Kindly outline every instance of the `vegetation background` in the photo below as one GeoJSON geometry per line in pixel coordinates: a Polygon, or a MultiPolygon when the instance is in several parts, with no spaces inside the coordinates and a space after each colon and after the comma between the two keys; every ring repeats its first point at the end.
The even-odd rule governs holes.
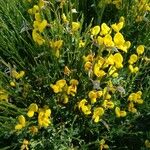
{"type": "Polygon", "coordinates": [[[40,3],[42,5],[43,0],[0,0],[0,127],[0,149],[5,150],[21,149],[44,150],[52,149],[67,150],[89,150],[104,149],[108,149],[122,150],[126,149],[131,150],[144,150],[150,148],[150,17],[149,13],[150,9],[150,3],[145,0],[93,0],[84,0],[80,1],[76,0],[50,0],[44,1],[44,6],[41,13],[42,19],[46,19],[48,23],[47,28],[42,34],[46,39],[50,39],[52,42],[56,40],[63,39],[64,46],[62,49],[61,57],[56,57],[52,47],[48,44],[39,44],[34,41],[33,36],[33,29],[34,15],[29,13],[29,9],[40,3]],[[110,111],[104,122],[94,123],[91,119],[76,109],[77,105],[76,99],[82,99],[84,94],[91,90],[92,84],[84,70],[84,65],[82,59],[83,55],[87,55],[89,51],[97,48],[93,47],[89,33],[92,27],[105,23],[109,25],[117,22],[122,15],[125,19],[125,25],[121,32],[127,40],[132,42],[129,52],[124,55],[124,70],[120,72],[121,78],[116,79],[116,83],[120,83],[124,85],[125,91],[142,91],[142,98],[145,102],[141,105],[137,106],[138,113],[128,115],[124,118],[116,118],[110,111]],[[32,134],[30,129],[31,125],[37,126],[37,114],[32,118],[28,117],[27,122],[24,128],[18,131],[15,130],[15,126],[18,122],[18,116],[22,115],[27,117],[27,113],[31,103],[36,103],[40,109],[47,105],[51,111],[51,122],[49,126],[45,128],[38,128],[37,133],[32,134]],[[71,102],[64,104],[58,102],[58,97],[49,86],[64,78],[68,83],[72,79],[77,79],[79,82],[77,96],[70,96],[71,102]],[[132,76],[127,70],[129,68],[127,63],[130,56],[138,45],[145,45],[145,50],[141,59],[138,63],[140,71],[132,76]],[[67,32],[64,32],[64,24],[61,17],[65,13],[69,23],[76,22],[80,22],[80,29],[72,34],[68,33],[69,26],[65,28],[67,32]],[[17,79],[11,74],[14,67],[18,72],[22,71],[26,73],[17,79]],[[70,77],[64,75],[64,67],[67,66],[72,69],[70,77]],[[81,39],[87,43],[81,49],[78,45],[81,39]],[[147,6],[147,10],[141,10],[142,5],[147,6]]]}

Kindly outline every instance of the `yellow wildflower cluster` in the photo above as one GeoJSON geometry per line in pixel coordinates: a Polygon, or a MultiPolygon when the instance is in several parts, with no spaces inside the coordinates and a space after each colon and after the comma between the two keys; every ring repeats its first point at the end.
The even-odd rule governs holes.
{"type": "MultiPolygon", "coordinates": [[[[43,108],[38,108],[37,104],[36,103],[32,103],[28,108],[27,116],[30,118],[35,116],[33,115],[36,113],[38,113],[38,126],[39,128],[44,127],[46,128],[47,127],[51,124],[51,119],[50,121],[51,113],[51,108],[50,110],[48,106],[44,106],[43,108]]],[[[18,123],[15,127],[15,130],[19,130],[25,127],[26,125],[26,120],[24,116],[22,115],[21,114],[18,118],[18,123]]],[[[36,126],[33,126],[29,127],[30,132],[33,133],[33,134],[38,132],[38,128],[36,126]]]]}
{"type": "Polygon", "coordinates": [[[135,93],[131,93],[128,98],[129,103],[128,106],[128,111],[131,112],[136,113],[137,111],[137,109],[133,106],[137,103],[138,104],[143,104],[143,101],[141,97],[142,96],[142,92],[140,91],[139,91],[135,93]]]}
{"type": "Polygon", "coordinates": [[[43,19],[45,20],[42,20],[41,15],[40,13],[42,9],[45,5],[45,4],[44,0],[39,0],[38,5],[34,5],[33,8],[29,9],[28,12],[30,14],[34,15],[35,19],[35,21],[33,23],[33,27],[32,36],[34,41],[40,45],[43,45],[45,43],[45,39],[43,38],[41,34],[44,30],[46,27],[48,23],[47,24],[47,20],[43,19]]]}
{"type": "Polygon", "coordinates": [[[122,0],[107,0],[107,3],[110,4],[114,4],[118,10],[119,9],[120,9],[122,5],[122,0]]]}
{"type": "Polygon", "coordinates": [[[138,60],[140,56],[140,55],[144,53],[144,45],[139,45],[136,50],[137,54],[132,54],[129,59],[128,61],[129,65],[129,69],[131,73],[136,73],[140,70],[139,69],[136,65],[135,67],[135,64],[138,60]]]}
{"type": "Polygon", "coordinates": [[[69,95],[74,96],[76,96],[74,95],[78,92],[77,91],[78,80],[74,79],[71,79],[69,83],[69,85],[67,85],[67,83],[65,79],[60,79],[62,80],[59,80],[55,83],[57,84],[50,84],[50,87],[53,89],[54,93],[60,93],[63,99],[62,98],[63,103],[68,103],[69,99],[68,95],[69,97],[69,95]]]}
{"type": "Polygon", "coordinates": [[[135,0],[134,2],[136,3],[134,4],[132,9],[134,13],[135,18],[136,16],[136,21],[139,22],[144,20],[145,18],[145,17],[150,10],[150,5],[149,0],[135,0]]]}
{"type": "Polygon", "coordinates": [[[21,146],[21,150],[29,150],[28,144],[29,146],[29,141],[25,139],[24,138],[23,143],[21,146]]]}
{"type": "Polygon", "coordinates": [[[8,101],[8,97],[9,95],[7,91],[5,89],[1,88],[0,89],[0,101],[4,100],[7,101],[8,101]]]}

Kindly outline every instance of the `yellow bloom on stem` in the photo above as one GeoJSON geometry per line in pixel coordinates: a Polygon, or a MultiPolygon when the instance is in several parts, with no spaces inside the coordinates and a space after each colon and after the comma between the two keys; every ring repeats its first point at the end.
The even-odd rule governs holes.
{"type": "MultiPolygon", "coordinates": [[[[96,40],[96,43],[99,45],[103,45],[104,41],[104,38],[100,36],[98,36],[96,40]]],[[[106,42],[106,41],[105,40],[105,42],[106,42]]]]}
{"type": "Polygon", "coordinates": [[[101,70],[100,71],[99,64],[96,63],[94,66],[94,73],[96,76],[101,78],[106,75],[105,71],[101,70]]]}
{"type": "Polygon", "coordinates": [[[92,69],[93,64],[92,63],[88,61],[88,62],[85,63],[84,66],[85,71],[90,71],[88,70],[92,69]]]}
{"type": "Polygon", "coordinates": [[[40,128],[42,127],[46,127],[45,128],[49,126],[51,122],[50,120],[51,110],[47,107],[43,107],[45,108],[40,108],[38,114],[38,123],[40,128]]]}
{"type": "Polygon", "coordinates": [[[150,141],[149,140],[145,140],[145,144],[146,148],[150,148],[150,141]]]}
{"type": "Polygon", "coordinates": [[[84,47],[85,46],[85,42],[82,41],[84,40],[80,40],[79,43],[79,48],[84,47]]]}
{"type": "Polygon", "coordinates": [[[93,62],[94,58],[94,54],[90,54],[86,56],[83,56],[83,60],[86,62],[93,62]]]}
{"type": "Polygon", "coordinates": [[[28,12],[30,14],[34,14],[38,12],[39,12],[39,6],[38,5],[34,5],[33,8],[29,9],[28,12]]]}
{"type": "Polygon", "coordinates": [[[62,92],[63,88],[66,84],[66,80],[62,79],[60,80],[59,80],[55,83],[57,84],[52,85],[54,84],[50,84],[50,86],[53,90],[55,94],[56,93],[62,92]]]}
{"type": "Polygon", "coordinates": [[[106,109],[113,109],[114,107],[114,103],[112,101],[108,100],[104,100],[103,104],[101,105],[106,109]]]}
{"type": "Polygon", "coordinates": [[[38,31],[34,29],[32,32],[32,36],[34,41],[37,43],[39,44],[37,45],[42,45],[46,42],[45,41],[41,35],[37,32],[38,31]]]}
{"type": "Polygon", "coordinates": [[[105,145],[105,140],[103,138],[100,142],[100,150],[107,149],[109,149],[109,147],[106,143],[105,145]]]}
{"type": "Polygon", "coordinates": [[[134,103],[132,102],[131,101],[128,105],[128,111],[134,113],[138,112],[136,111],[138,110],[134,107],[134,103]]]}
{"type": "Polygon", "coordinates": [[[118,68],[122,68],[123,67],[122,62],[123,64],[123,58],[121,54],[119,53],[115,53],[114,55],[114,59],[115,67],[118,68]]]}
{"type": "Polygon", "coordinates": [[[115,110],[116,116],[119,117],[125,117],[127,115],[126,111],[121,111],[119,107],[116,107],[115,110]]]}
{"type": "Polygon", "coordinates": [[[128,49],[131,45],[130,41],[127,41],[127,43],[124,39],[123,35],[121,33],[117,32],[114,37],[114,42],[116,47],[121,50],[127,53],[127,52],[128,49]]]}
{"type": "Polygon", "coordinates": [[[50,47],[54,49],[55,50],[55,54],[58,59],[60,55],[59,52],[60,48],[61,49],[63,44],[63,40],[59,40],[55,41],[50,41],[50,47]]]}
{"type": "Polygon", "coordinates": [[[29,141],[25,139],[23,141],[23,145],[22,143],[21,148],[20,150],[29,150],[28,145],[29,145],[29,141]]]}
{"type": "Polygon", "coordinates": [[[78,31],[80,28],[80,22],[72,22],[72,26],[71,31],[74,32],[78,31]]]}
{"type": "Polygon", "coordinates": [[[133,64],[136,62],[137,62],[138,58],[139,57],[135,54],[133,54],[129,57],[131,58],[129,59],[128,63],[132,65],[133,64]]]}
{"type": "Polygon", "coordinates": [[[31,126],[29,129],[29,130],[32,134],[36,134],[38,132],[38,128],[35,126],[31,126]]]}
{"type": "Polygon", "coordinates": [[[18,72],[14,69],[12,69],[11,74],[13,78],[18,79],[22,78],[25,74],[25,72],[23,71],[18,72]]]}
{"type": "Polygon", "coordinates": [[[32,105],[31,103],[28,109],[28,114],[27,112],[28,117],[33,117],[35,112],[38,112],[38,107],[36,103],[32,103],[32,105]]]}
{"type": "Polygon", "coordinates": [[[67,19],[66,15],[63,13],[61,17],[64,23],[68,23],[69,21],[67,19]]]}
{"type": "Polygon", "coordinates": [[[15,130],[19,130],[23,128],[24,126],[25,128],[26,121],[24,116],[22,115],[21,114],[18,118],[18,123],[15,127],[15,130]]]}
{"type": "Polygon", "coordinates": [[[144,53],[144,45],[139,45],[136,50],[137,54],[140,55],[144,53]]]}
{"type": "Polygon", "coordinates": [[[90,99],[92,104],[94,104],[95,103],[98,96],[97,97],[97,92],[93,90],[94,91],[90,91],[88,94],[88,95],[90,99]]]}
{"type": "Polygon", "coordinates": [[[142,92],[140,91],[139,91],[135,93],[131,93],[128,98],[129,101],[132,102],[140,104],[143,104],[143,101],[141,97],[142,96],[142,92]]]}
{"type": "Polygon", "coordinates": [[[116,32],[119,32],[123,27],[124,23],[123,22],[119,22],[117,25],[116,23],[111,25],[112,29],[116,32]]]}
{"type": "Polygon", "coordinates": [[[38,30],[41,34],[42,33],[46,27],[48,23],[47,24],[47,20],[44,19],[43,21],[34,21],[33,25],[34,29],[38,30]]]}
{"type": "Polygon", "coordinates": [[[99,122],[104,113],[104,109],[101,107],[96,107],[98,108],[94,108],[94,110],[92,118],[93,119],[95,123],[99,122]]]}
{"type": "Polygon", "coordinates": [[[100,30],[100,26],[96,25],[98,26],[93,27],[91,30],[91,35],[95,36],[99,34],[100,30]]]}
{"type": "Polygon", "coordinates": [[[64,74],[68,76],[71,74],[71,70],[67,67],[69,66],[65,66],[64,70],[64,74]]]}
{"type": "Polygon", "coordinates": [[[131,72],[132,73],[136,73],[140,70],[139,69],[138,67],[133,67],[133,65],[129,65],[129,69],[131,72]]]}
{"type": "Polygon", "coordinates": [[[110,34],[106,34],[104,38],[103,39],[103,43],[104,43],[106,47],[113,47],[114,45],[114,41],[113,43],[112,38],[110,34]]]}
{"type": "Polygon", "coordinates": [[[104,35],[109,34],[110,30],[110,29],[107,25],[106,23],[102,23],[101,26],[101,30],[100,35],[104,35]]]}
{"type": "Polygon", "coordinates": [[[87,101],[86,99],[82,99],[78,104],[78,106],[79,110],[80,110],[86,115],[87,115],[91,114],[91,105],[86,105],[87,101]]]}
{"type": "Polygon", "coordinates": [[[8,92],[5,90],[0,88],[0,101],[3,100],[8,101],[8,92]]]}
{"type": "Polygon", "coordinates": [[[15,87],[16,85],[17,84],[13,81],[11,81],[10,84],[10,86],[15,87]]]}

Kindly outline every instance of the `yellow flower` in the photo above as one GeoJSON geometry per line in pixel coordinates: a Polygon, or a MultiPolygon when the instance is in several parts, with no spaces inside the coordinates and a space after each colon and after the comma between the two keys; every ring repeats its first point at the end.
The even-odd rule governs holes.
{"type": "Polygon", "coordinates": [[[127,62],[132,65],[133,64],[138,60],[138,56],[136,54],[132,54],[130,57],[129,61],[127,62]]]}
{"type": "Polygon", "coordinates": [[[28,145],[29,145],[29,141],[25,139],[24,138],[23,143],[21,146],[21,150],[29,150],[28,145]]]}
{"type": "Polygon", "coordinates": [[[100,36],[101,35],[105,35],[109,33],[110,32],[110,28],[108,27],[106,23],[102,23],[101,28],[100,36]]]}
{"type": "Polygon", "coordinates": [[[46,42],[45,41],[42,36],[38,33],[37,34],[37,30],[35,28],[32,32],[32,36],[34,41],[40,45],[42,45],[46,42]]]}
{"type": "Polygon", "coordinates": [[[92,114],[91,113],[91,106],[90,105],[86,105],[87,101],[86,99],[82,99],[78,104],[78,106],[79,110],[83,110],[81,111],[86,115],[92,114]]]}
{"type": "Polygon", "coordinates": [[[121,50],[127,53],[127,50],[131,45],[130,41],[127,41],[127,43],[124,39],[123,35],[121,33],[117,32],[114,37],[114,42],[116,47],[121,50]]]}
{"type": "Polygon", "coordinates": [[[134,103],[132,102],[131,101],[128,105],[128,111],[134,113],[138,112],[136,111],[138,110],[134,107],[134,103]]]}
{"type": "Polygon", "coordinates": [[[29,129],[29,130],[32,134],[36,134],[38,132],[38,128],[35,126],[31,126],[29,129]]]}
{"type": "Polygon", "coordinates": [[[88,94],[89,98],[91,99],[91,103],[94,104],[95,103],[98,96],[97,97],[97,92],[95,91],[90,91],[88,94]]]}
{"type": "Polygon", "coordinates": [[[38,30],[41,34],[42,33],[46,27],[47,25],[47,20],[44,19],[41,23],[41,21],[34,21],[33,25],[34,29],[38,30]]]}
{"type": "Polygon", "coordinates": [[[84,65],[85,72],[86,71],[90,71],[88,70],[92,69],[92,63],[90,62],[86,62],[84,65]]]}
{"type": "Polygon", "coordinates": [[[15,87],[16,85],[17,84],[13,81],[11,81],[10,84],[10,86],[15,87]]]}
{"type": "Polygon", "coordinates": [[[83,60],[86,62],[89,62],[87,61],[92,62],[93,62],[94,58],[94,54],[90,54],[86,56],[83,56],[83,60]]]}
{"type": "Polygon", "coordinates": [[[63,102],[64,104],[68,103],[69,99],[67,95],[65,94],[63,94],[63,102]]]}
{"type": "Polygon", "coordinates": [[[41,10],[43,8],[45,4],[44,0],[39,0],[38,5],[41,10]]]}
{"type": "Polygon", "coordinates": [[[85,42],[82,41],[84,40],[80,40],[79,43],[79,48],[84,47],[85,46],[85,42]]]}
{"type": "Polygon", "coordinates": [[[0,88],[0,101],[3,100],[8,101],[8,92],[5,90],[0,88]]]}
{"type": "Polygon", "coordinates": [[[23,71],[18,72],[14,69],[12,69],[11,74],[13,78],[18,79],[22,78],[25,74],[25,72],[23,71]]]}
{"type": "MultiPolygon", "coordinates": [[[[41,21],[41,16],[39,12],[37,13],[35,13],[35,20],[39,22],[41,21]]],[[[34,24],[38,23],[34,21],[34,24]]],[[[34,26],[34,25],[33,24],[33,26],[34,26]]],[[[36,26],[37,28],[37,25],[36,26]]]]}
{"type": "Polygon", "coordinates": [[[18,122],[20,122],[15,126],[15,130],[19,130],[23,128],[24,126],[25,128],[26,121],[24,116],[22,115],[21,114],[18,118],[18,122]]]}
{"type": "Polygon", "coordinates": [[[39,110],[38,114],[39,112],[38,117],[38,122],[40,129],[41,127],[45,127],[45,128],[49,126],[51,122],[50,120],[51,110],[47,107],[46,107],[39,109],[39,110]]]}
{"type": "Polygon", "coordinates": [[[116,116],[119,117],[125,117],[127,115],[126,111],[121,111],[119,107],[116,107],[115,110],[116,116]]]}
{"type": "Polygon", "coordinates": [[[119,32],[123,27],[124,23],[123,22],[119,22],[117,25],[116,23],[111,25],[112,29],[116,32],[119,32]]]}
{"type": "Polygon", "coordinates": [[[72,22],[72,30],[71,28],[72,32],[75,32],[79,30],[80,28],[80,22],[72,22]]]}
{"type": "Polygon", "coordinates": [[[113,47],[114,45],[114,41],[113,43],[112,38],[110,34],[106,34],[104,38],[103,37],[103,41],[106,47],[113,47]]]}
{"type": "Polygon", "coordinates": [[[39,10],[39,9],[38,5],[34,5],[33,8],[29,9],[28,12],[30,14],[34,14],[38,12],[39,10]]]}
{"type": "Polygon", "coordinates": [[[100,33],[100,26],[96,25],[98,26],[93,27],[91,30],[91,35],[95,36],[98,35],[99,31],[100,33]]]}
{"type": "Polygon", "coordinates": [[[94,121],[96,123],[100,121],[101,115],[102,117],[104,113],[104,109],[101,107],[96,107],[98,108],[94,108],[94,110],[92,118],[94,121]]]}
{"type": "Polygon", "coordinates": [[[140,104],[143,104],[143,100],[141,99],[142,93],[143,92],[139,91],[135,93],[131,93],[128,98],[129,101],[132,102],[140,104]]]}
{"type": "Polygon", "coordinates": [[[58,59],[60,55],[59,53],[59,49],[60,50],[63,44],[63,40],[59,40],[57,41],[50,41],[50,45],[52,49],[53,48],[55,51],[55,55],[58,59]]]}
{"type": "Polygon", "coordinates": [[[136,50],[137,54],[140,55],[144,53],[144,45],[139,45],[136,50]]]}
{"type": "Polygon", "coordinates": [[[122,68],[123,67],[122,62],[123,64],[123,58],[121,54],[119,53],[115,53],[114,55],[114,59],[115,67],[118,68],[122,68]]]}
{"type": "Polygon", "coordinates": [[[28,117],[33,117],[35,112],[39,111],[38,110],[38,108],[37,104],[34,103],[30,104],[30,105],[28,109],[28,114],[27,112],[28,117]]]}
{"type": "Polygon", "coordinates": [[[105,145],[105,140],[103,138],[100,142],[100,150],[107,149],[109,149],[109,147],[106,143],[105,145]]]}
{"type": "Polygon", "coordinates": [[[106,109],[113,109],[114,107],[114,103],[113,102],[108,100],[104,100],[103,104],[101,105],[106,109]]]}
{"type": "Polygon", "coordinates": [[[63,13],[61,17],[64,23],[68,23],[69,21],[67,19],[66,15],[63,13]]]}
{"type": "Polygon", "coordinates": [[[51,84],[50,85],[50,86],[53,90],[55,94],[56,93],[62,92],[63,88],[66,84],[66,80],[62,79],[60,80],[58,80],[55,85],[51,84]]]}
{"type": "Polygon", "coordinates": [[[71,74],[71,70],[67,67],[69,66],[65,66],[64,70],[64,74],[68,76],[71,74]]]}
{"type": "Polygon", "coordinates": [[[106,75],[105,71],[101,70],[100,69],[99,64],[96,63],[94,66],[94,73],[96,76],[101,78],[106,75]]]}
{"type": "MultiPolygon", "coordinates": [[[[98,45],[103,45],[104,42],[104,39],[100,36],[98,36],[96,41],[98,45]]],[[[108,43],[105,41],[105,44],[108,43]]],[[[105,39],[106,40],[106,39],[105,39]]]]}
{"type": "Polygon", "coordinates": [[[129,65],[129,69],[131,72],[132,73],[136,73],[140,70],[139,69],[138,67],[134,67],[133,69],[133,65],[129,65]]]}
{"type": "Polygon", "coordinates": [[[145,144],[146,148],[150,148],[150,141],[149,140],[145,140],[145,144]]]}

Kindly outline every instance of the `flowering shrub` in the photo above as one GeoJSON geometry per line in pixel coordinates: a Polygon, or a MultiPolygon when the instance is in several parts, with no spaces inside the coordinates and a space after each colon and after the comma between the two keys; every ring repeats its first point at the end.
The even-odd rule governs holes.
{"type": "Polygon", "coordinates": [[[104,1],[93,1],[92,7],[99,8],[105,10],[98,19],[97,23],[92,22],[92,18],[96,17],[96,13],[91,19],[91,23],[88,24],[84,14],[86,10],[81,10],[80,6],[82,2],[62,0],[57,1],[31,0],[25,0],[21,2],[16,0],[12,3],[1,1],[0,6],[5,15],[1,14],[2,29],[2,38],[0,38],[2,42],[2,48],[1,65],[0,100],[0,123],[2,128],[0,130],[0,136],[2,140],[1,147],[7,149],[19,149],[23,150],[28,149],[92,149],[130,149],[149,148],[149,130],[148,123],[144,124],[146,129],[141,131],[139,119],[149,117],[149,112],[150,108],[149,101],[149,77],[148,73],[149,59],[149,45],[148,32],[149,27],[142,17],[146,18],[150,7],[148,1],[134,1],[131,5],[131,10],[126,14],[127,5],[131,3],[124,2],[120,0],[104,1]],[[130,25],[129,14],[133,17],[133,24],[138,28],[142,28],[142,22],[145,28],[140,30],[138,39],[132,35],[134,28],[130,25]],[[111,11],[115,10],[118,14],[114,19],[112,14],[107,12],[109,7],[111,7],[111,11]],[[134,134],[141,137],[134,142],[140,145],[132,144],[134,134]],[[105,11],[107,15],[112,15],[111,19],[103,19],[103,14],[105,17],[105,11]],[[122,138],[123,146],[117,139],[122,138]],[[128,140],[123,136],[132,138],[128,140]],[[14,10],[14,16],[10,13],[14,10]],[[9,144],[4,143],[7,139],[9,144]],[[137,12],[133,16],[133,11],[137,12]],[[22,24],[21,29],[18,27],[22,24]],[[11,136],[15,137],[11,140],[11,136]]]}

